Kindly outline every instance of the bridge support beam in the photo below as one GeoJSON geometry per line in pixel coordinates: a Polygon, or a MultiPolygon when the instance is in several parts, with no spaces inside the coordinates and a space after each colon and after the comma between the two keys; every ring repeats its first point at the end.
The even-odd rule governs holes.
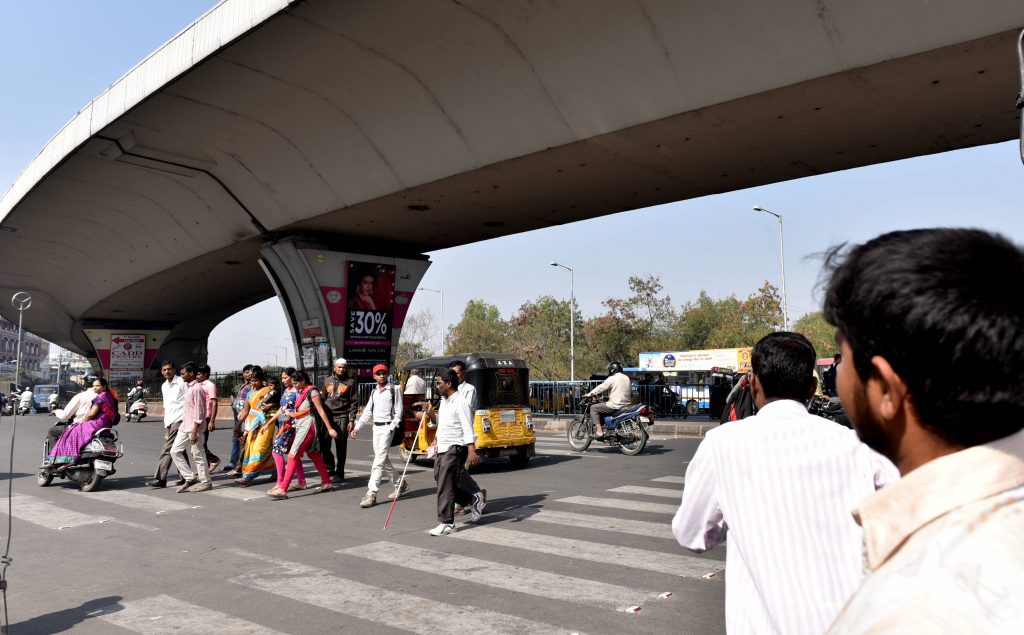
{"type": "MultiPolygon", "coordinates": [[[[430,263],[425,255],[409,254],[383,256],[357,252],[345,245],[337,245],[296,237],[289,237],[266,244],[260,251],[260,263],[271,282],[284,310],[296,351],[297,366],[320,376],[329,372],[334,358],[344,357],[360,378],[369,379],[372,366],[378,363],[393,364],[401,331],[411,299],[430,263]]],[[[366,250],[395,253],[395,249],[375,248],[366,250]]]]}

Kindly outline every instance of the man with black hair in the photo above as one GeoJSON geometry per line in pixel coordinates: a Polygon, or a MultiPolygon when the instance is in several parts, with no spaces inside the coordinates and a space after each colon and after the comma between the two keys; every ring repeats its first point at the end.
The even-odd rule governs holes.
{"type": "Polygon", "coordinates": [[[212,485],[207,467],[205,443],[201,441],[200,429],[206,427],[208,421],[206,408],[207,396],[198,379],[198,365],[193,362],[188,362],[182,367],[180,376],[186,386],[185,390],[182,420],[175,436],[170,454],[179,472],[185,480],[177,489],[177,493],[206,491],[211,489],[212,485]],[[190,450],[193,459],[196,465],[196,472],[192,471],[186,458],[186,449],[190,450]]]}
{"type": "Polygon", "coordinates": [[[208,445],[209,434],[216,429],[216,421],[219,405],[217,399],[216,385],[210,380],[211,370],[209,365],[204,364],[198,366],[197,380],[203,391],[206,399],[206,424],[202,427],[203,447],[208,465],[209,474],[215,472],[221,461],[219,457],[210,451],[208,445]]]}
{"type": "Polygon", "coordinates": [[[842,355],[838,353],[834,355],[833,364],[826,369],[822,374],[822,393],[826,396],[831,398],[837,396],[836,380],[838,367],[842,360],[842,355]]]}
{"type": "Polygon", "coordinates": [[[472,415],[464,396],[458,389],[460,383],[458,375],[452,367],[440,373],[436,379],[437,392],[441,396],[438,411],[434,411],[429,401],[424,404],[424,414],[437,424],[435,437],[436,455],[434,463],[434,475],[437,486],[437,511],[439,524],[428,532],[430,536],[444,536],[455,532],[454,515],[456,502],[471,511],[471,522],[479,521],[486,503],[485,496],[479,489],[472,491],[463,489],[461,475],[470,466],[478,464],[480,460],[475,449],[475,437],[472,415]]]}
{"type": "MultiPolygon", "coordinates": [[[[465,363],[459,359],[448,363],[448,368],[455,372],[458,380],[456,389],[469,409],[470,415],[470,427],[474,425],[476,409],[478,403],[476,388],[466,380],[466,370],[465,363]]],[[[462,469],[458,475],[458,487],[463,491],[468,492],[474,496],[481,496],[486,504],[486,490],[480,488],[467,469],[462,469]]],[[[461,515],[473,512],[472,510],[456,502],[454,511],[461,515]]]]}
{"type": "Polygon", "coordinates": [[[225,466],[225,470],[229,476],[240,476],[240,469],[241,447],[240,440],[242,432],[239,416],[244,407],[248,394],[251,390],[252,364],[246,364],[242,371],[242,380],[232,405],[233,416],[232,443],[229,465],[225,466]]]}
{"type": "MultiPolygon", "coordinates": [[[[160,488],[166,487],[167,477],[172,463],[171,450],[183,418],[184,410],[185,382],[178,376],[176,364],[171,360],[167,360],[161,363],[161,374],[165,379],[161,386],[164,414],[164,445],[159,456],[154,480],[146,483],[151,487],[160,488]]],[[[176,484],[180,486],[184,484],[187,479],[181,478],[176,484]]]]}
{"type": "Polygon", "coordinates": [[[979,230],[946,228],[891,232],[846,251],[832,250],[825,269],[831,274],[824,301],[824,318],[835,327],[843,358],[837,377],[839,396],[861,440],[893,460],[903,479],[860,503],[855,515],[864,532],[868,577],[832,627],[832,632],[943,632],[1024,633],[1024,469],[1024,250],[1000,236],[979,230]]]}
{"type": "Polygon", "coordinates": [[[816,353],[807,338],[797,333],[779,332],[766,335],[753,348],[750,387],[758,414],[709,431],[686,470],[682,503],[671,524],[678,543],[694,552],[704,552],[725,540],[728,531],[729,548],[726,557],[726,626],[730,633],[823,633],[859,585],[863,575],[860,530],[849,511],[880,486],[898,478],[894,466],[858,440],[852,430],[808,413],[805,404],[818,387],[814,372],[816,353]]]}

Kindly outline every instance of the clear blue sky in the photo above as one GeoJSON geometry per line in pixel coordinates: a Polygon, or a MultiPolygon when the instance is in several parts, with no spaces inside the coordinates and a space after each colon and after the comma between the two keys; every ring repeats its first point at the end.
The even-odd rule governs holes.
{"type": "MultiPolygon", "coordinates": [[[[994,229],[1024,244],[1024,217],[1020,210],[1024,192],[1024,170],[1014,141],[995,145],[896,162],[676,203],[431,253],[433,263],[421,285],[445,291],[445,322],[454,323],[468,299],[479,298],[497,305],[507,317],[524,302],[545,294],[568,297],[569,273],[547,265],[555,259],[574,268],[577,303],[586,317],[600,312],[603,298],[627,296],[629,275],[659,274],[673,300],[680,305],[705,289],[714,296],[750,294],[766,280],[780,285],[778,227],[774,218],[750,210],[755,203],[784,214],[788,302],[791,321],[818,308],[820,299],[814,292],[820,266],[814,255],[841,241],[859,242],[893,229],[946,225],[994,229]],[[471,287],[462,272],[493,269],[495,254],[501,254],[504,271],[512,271],[494,288],[471,287]],[[602,238],[611,241],[604,248],[586,246],[602,238]]],[[[0,187],[6,189],[30,160],[77,110],[156,48],[217,3],[211,0],[52,0],[32,2],[4,1],[0,34],[0,70],[5,88],[0,104],[0,187]]],[[[225,371],[248,362],[265,363],[285,354],[278,346],[291,347],[282,312],[275,299],[246,310],[221,324],[210,336],[211,366],[225,371]]],[[[440,310],[438,294],[420,292],[413,300],[411,311],[431,310],[436,318],[440,310]]],[[[471,278],[493,281],[491,276],[471,278]]]]}

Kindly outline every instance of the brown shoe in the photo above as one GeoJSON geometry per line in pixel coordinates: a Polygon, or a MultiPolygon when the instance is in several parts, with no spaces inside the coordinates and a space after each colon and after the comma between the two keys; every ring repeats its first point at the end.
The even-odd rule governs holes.
{"type": "Polygon", "coordinates": [[[367,492],[363,498],[360,502],[360,507],[365,508],[370,508],[376,504],[376,494],[372,492],[367,492]]]}
{"type": "Polygon", "coordinates": [[[209,482],[203,482],[196,485],[189,490],[191,492],[201,492],[211,490],[214,486],[209,482]]]}
{"type": "Polygon", "coordinates": [[[178,493],[183,493],[188,491],[194,485],[198,484],[198,480],[194,479],[186,481],[177,488],[176,491],[178,493]]]}

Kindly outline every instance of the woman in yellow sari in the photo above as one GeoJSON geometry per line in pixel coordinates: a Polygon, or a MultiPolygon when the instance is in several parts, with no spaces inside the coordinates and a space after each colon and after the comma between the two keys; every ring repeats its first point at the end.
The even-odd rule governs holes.
{"type": "Polygon", "coordinates": [[[275,465],[271,450],[276,431],[276,410],[280,402],[280,394],[266,385],[266,374],[260,366],[253,366],[251,378],[252,387],[246,399],[246,403],[239,415],[239,420],[242,424],[242,436],[240,442],[244,448],[241,463],[242,476],[234,481],[244,486],[251,486],[260,475],[275,475],[275,465]]]}

